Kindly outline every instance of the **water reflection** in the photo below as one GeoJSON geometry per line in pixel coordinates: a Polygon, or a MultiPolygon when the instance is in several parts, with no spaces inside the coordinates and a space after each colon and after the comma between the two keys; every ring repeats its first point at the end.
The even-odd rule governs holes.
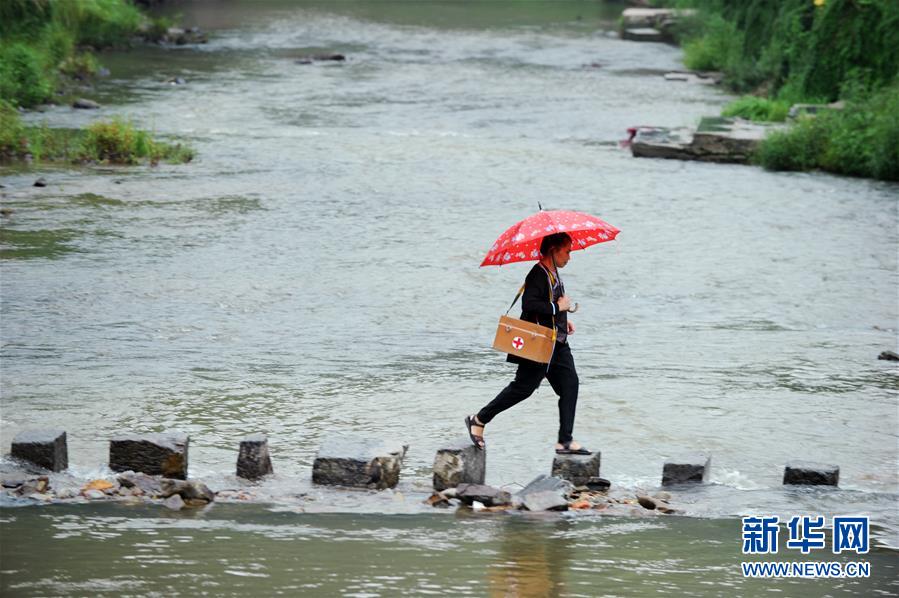
{"type": "Polygon", "coordinates": [[[570,530],[570,524],[563,520],[541,522],[518,517],[505,520],[497,529],[499,548],[497,556],[486,570],[490,597],[539,597],[565,594],[567,573],[571,564],[571,540],[558,533],[570,530]]]}

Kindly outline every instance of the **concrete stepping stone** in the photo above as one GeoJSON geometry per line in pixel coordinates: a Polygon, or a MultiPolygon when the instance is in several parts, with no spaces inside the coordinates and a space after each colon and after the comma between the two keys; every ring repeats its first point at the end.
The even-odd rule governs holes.
{"type": "Polygon", "coordinates": [[[438,449],[435,456],[433,467],[433,487],[437,492],[464,484],[484,484],[486,468],[486,450],[481,450],[472,443],[467,436],[450,441],[443,447],[438,449]]]}
{"type": "Polygon", "coordinates": [[[269,453],[267,437],[263,434],[257,433],[245,437],[240,441],[240,445],[236,471],[238,477],[250,480],[255,480],[274,473],[269,453]]]}
{"type": "Polygon", "coordinates": [[[591,455],[561,454],[554,455],[551,473],[552,476],[570,481],[575,486],[585,486],[591,478],[600,476],[601,453],[597,451],[591,455]]]}
{"type": "Polygon", "coordinates": [[[819,485],[838,486],[839,474],[840,468],[836,465],[823,464],[805,461],[793,461],[785,465],[783,480],[783,485],[819,485]]]}
{"type": "Polygon", "coordinates": [[[67,443],[66,432],[61,430],[28,430],[20,433],[13,439],[11,450],[11,456],[31,463],[54,472],[64,471],[68,466],[67,443]]]}
{"type": "Polygon", "coordinates": [[[696,454],[677,459],[666,461],[663,466],[662,485],[668,485],[690,483],[704,483],[708,481],[710,470],[711,456],[696,454]]]}
{"type": "Polygon", "coordinates": [[[399,443],[331,433],[323,442],[313,463],[312,481],[317,484],[367,488],[372,489],[383,489],[395,487],[398,482],[403,461],[408,445],[399,443]]]}
{"type": "Polygon", "coordinates": [[[126,434],[110,439],[109,468],[117,472],[132,471],[178,479],[186,479],[188,470],[188,450],[189,438],[186,434],[176,433],[162,433],[160,434],[126,434]]]}

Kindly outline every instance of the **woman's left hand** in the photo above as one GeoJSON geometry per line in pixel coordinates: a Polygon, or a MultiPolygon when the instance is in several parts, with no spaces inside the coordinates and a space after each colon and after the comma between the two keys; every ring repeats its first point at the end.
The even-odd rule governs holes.
{"type": "Polygon", "coordinates": [[[569,335],[574,334],[575,330],[575,327],[571,321],[567,321],[567,334],[569,335]]]}

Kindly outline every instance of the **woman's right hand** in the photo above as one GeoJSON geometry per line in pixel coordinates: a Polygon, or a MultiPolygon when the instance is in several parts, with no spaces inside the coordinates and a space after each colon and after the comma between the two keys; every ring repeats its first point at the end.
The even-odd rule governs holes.
{"type": "Polygon", "coordinates": [[[557,302],[558,308],[560,312],[569,310],[571,306],[570,300],[567,295],[562,295],[557,302]]]}

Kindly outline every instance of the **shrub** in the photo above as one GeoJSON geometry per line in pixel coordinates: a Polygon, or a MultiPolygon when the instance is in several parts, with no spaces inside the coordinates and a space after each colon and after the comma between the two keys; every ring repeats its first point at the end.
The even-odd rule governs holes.
{"type": "Polygon", "coordinates": [[[771,170],[807,170],[818,168],[841,174],[871,177],[887,180],[899,180],[899,85],[893,85],[864,100],[851,102],[842,110],[826,111],[814,117],[803,117],[789,130],[772,134],[762,142],[755,158],[758,163],[771,170]]]}
{"type": "Polygon", "coordinates": [[[10,103],[0,99],[0,157],[13,156],[21,154],[27,145],[27,141],[25,138],[25,129],[22,123],[17,110],[10,103]]]}
{"type": "Polygon", "coordinates": [[[179,144],[173,145],[156,141],[148,132],[135,128],[133,124],[120,118],[115,118],[107,122],[95,122],[87,128],[76,157],[81,160],[126,164],[137,164],[144,158],[154,164],[162,160],[173,162],[188,162],[194,157],[191,149],[179,144]]]}
{"type": "Polygon", "coordinates": [[[33,48],[21,43],[15,43],[0,48],[0,98],[26,106],[38,104],[46,100],[51,96],[53,85],[45,72],[39,52],[33,48]]]}

